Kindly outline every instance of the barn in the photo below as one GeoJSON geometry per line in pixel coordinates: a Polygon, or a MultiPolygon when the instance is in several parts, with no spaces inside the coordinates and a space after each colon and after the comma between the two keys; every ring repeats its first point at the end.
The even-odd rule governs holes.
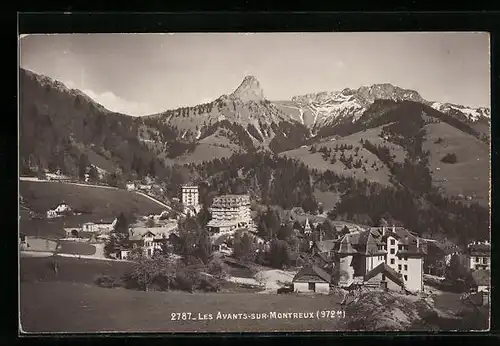
{"type": "Polygon", "coordinates": [[[403,279],[400,274],[393,270],[390,266],[384,262],[381,263],[366,274],[364,278],[364,285],[367,287],[381,288],[385,290],[400,291],[400,292],[405,290],[405,285],[403,279]]]}
{"type": "Polygon", "coordinates": [[[315,265],[309,265],[302,268],[295,276],[292,281],[293,283],[293,288],[295,292],[303,292],[312,293],[329,294],[330,290],[331,276],[325,271],[319,267],[315,265]]]}

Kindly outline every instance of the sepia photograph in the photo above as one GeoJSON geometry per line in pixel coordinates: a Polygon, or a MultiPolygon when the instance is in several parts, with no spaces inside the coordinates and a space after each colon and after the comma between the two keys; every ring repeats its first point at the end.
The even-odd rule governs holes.
{"type": "Polygon", "coordinates": [[[491,135],[490,38],[487,32],[279,32],[269,33],[28,34],[18,36],[18,95],[19,183],[18,187],[19,335],[83,333],[148,333],[446,331],[486,331],[490,330],[491,264],[490,199],[490,147],[491,135]]]}

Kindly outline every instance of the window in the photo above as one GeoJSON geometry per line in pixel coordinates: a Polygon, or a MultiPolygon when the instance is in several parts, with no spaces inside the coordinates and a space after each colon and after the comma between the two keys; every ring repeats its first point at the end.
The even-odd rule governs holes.
{"type": "Polygon", "coordinates": [[[395,258],[391,259],[390,264],[395,264],[395,259],[393,259],[395,258]]]}
{"type": "Polygon", "coordinates": [[[394,254],[395,253],[395,249],[393,248],[390,249],[390,254],[394,254]]]}
{"type": "Polygon", "coordinates": [[[402,267],[400,263],[398,266],[398,270],[401,271],[402,267]]]}
{"type": "Polygon", "coordinates": [[[382,281],[385,281],[385,276],[386,275],[382,274],[382,281]]]}
{"type": "Polygon", "coordinates": [[[479,257],[475,257],[475,262],[479,262],[479,257]]]}
{"type": "Polygon", "coordinates": [[[398,250],[402,250],[403,249],[403,245],[398,245],[398,250]]]}
{"type": "Polygon", "coordinates": [[[405,264],[404,266],[404,270],[407,271],[408,269],[408,265],[405,264]]]}
{"type": "Polygon", "coordinates": [[[406,256],[404,256],[404,260],[407,261],[408,259],[408,257],[406,256]]]}
{"type": "Polygon", "coordinates": [[[391,239],[390,242],[391,245],[395,245],[395,239],[391,239]]]}
{"type": "Polygon", "coordinates": [[[408,279],[407,275],[404,275],[404,280],[407,281],[408,279]]]}
{"type": "Polygon", "coordinates": [[[485,257],[483,257],[483,264],[487,264],[487,258],[485,257]]]}
{"type": "Polygon", "coordinates": [[[309,284],[308,282],[308,289],[311,291],[315,291],[315,284],[314,282],[310,282],[309,284]]]}

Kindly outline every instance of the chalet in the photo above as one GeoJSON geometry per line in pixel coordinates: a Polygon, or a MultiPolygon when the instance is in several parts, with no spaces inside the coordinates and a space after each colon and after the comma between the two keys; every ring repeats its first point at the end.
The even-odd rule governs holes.
{"type": "Polygon", "coordinates": [[[397,272],[384,262],[376,267],[369,271],[364,277],[364,285],[367,287],[382,288],[380,289],[402,292],[405,290],[405,283],[401,274],[397,272]]]}
{"type": "Polygon", "coordinates": [[[112,222],[106,221],[92,222],[84,223],[82,226],[82,232],[91,232],[101,234],[105,234],[109,233],[114,230],[115,224],[116,226],[117,219],[115,218],[112,222]]]}
{"type": "Polygon", "coordinates": [[[135,183],[127,183],[126,185],[126,189],[129,191],[133,191],[136,190],[137,187],[135,183]]]}
{"type": "Polygon", "coordinates": [[[53,209],[47,211],[47,218],[52,218],[59,217],[65,215],[69,215],[73,214],[72,208],[67,204],[63,201],[62,203],[53,209]]]}
{"type": "Polygon", "coordinates": [[[491,244],[487,241],[485,242],[475,242],[468,245],[467,252],[467,264],[469,269],[476,270],[484,269],[487,270],[491,270],[491,244]]]}
{"type": "Polygon", "coordinates": [[[142,234],[138,234],[131,236],[129,236],[128,243],[120,249],[121,253],[120,254],[120,259],[128,259],[131,251],[135,249],[140,248],[143,250],[143,254],[148,257],[152,257],[156,250],[162,251],[161,245],[163,244],[164,238],[160,238],[154,233],[149,231],[142,234]]]}
{"type": "Polygon", "coordinates": [[[176,233],[177,227],[135,227],[129,229],[129,235],[128,240],[119,251],[119,258],[123,259],[127,259],[131,251],[138,248],[142,249],[145,256],[150,257],[157,251],[162,251],[162,245],[167,245],[170,243],[171,235],[176,233]]]}
{"type": "Polygon", "coordinates": [[[146,184],[139,184],[136,188],[141,191],[150,191],[152,187],[152,185],[146,184]]]}
{"type": "Polygon", "coordinates": [[[382,263],[386,263],[390,267],[397,272],[401,274],[405,283],[405,288],[410,291],[423,291],[423,257],[426,252],[425,244],[416,236],[407,230],[401,227],[378,227],[356,231],[346,234],[337,242],[334,250],[337,255],[336,261],[343,275],[343,279],[339,283],[340,286],[350,286],[355,279],[361,280],[368,273],[382,263]]]}
{"type": "Polygon", "coordinates": [[[326,271],[314,265],[309,265],[302,268],[295,276],[292,281],[294,291],[297,292],[317,293],[324,294],[329,294],[330,291],[331,277],[326,271]]]}

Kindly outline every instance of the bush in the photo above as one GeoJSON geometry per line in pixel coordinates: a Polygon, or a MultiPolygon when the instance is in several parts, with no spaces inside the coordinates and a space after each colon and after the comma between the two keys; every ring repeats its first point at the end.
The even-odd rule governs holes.
{"type": "Polygon", "coordinates": [[[175,284],[176,288],[185,291],[193,292],[196,287],[196,282],[195,278],[193,274],[186,270],[181,270],[183,271],[178,272],[175,279],[175,284]]]}
{"type": "Polygon", "coordinates": [[[214,278],[208,277],[209,276],[204,276],[200,278],[200,280],[199,284],[197,288],[205,292],[217,292],[220,290],[220,286],[219,281],[214,278]]]}
{"type": "Polygon", "coordinates": [[[441,160],[441,162],[446,163],[453,164],[457,162],[457,158],[455,154],[453,153],[447,153],[441,160]]]}
{"type": "Polygon", "coordinates": [[[214,276],[219,278],[223,278],[227,276],[228,270],[228,266],[221,259],[215,258],[208,263],[207,268],[208,273],[214,276]]]}
{"type": "Polygon", "coordinates": [[[121,285],[119,281],[114,277],[109,275],[102,275],[98,277],[97,277],[95,281],[95,284],[100,287],[107,288],[111,288],[120,287],[121,285]]]}

